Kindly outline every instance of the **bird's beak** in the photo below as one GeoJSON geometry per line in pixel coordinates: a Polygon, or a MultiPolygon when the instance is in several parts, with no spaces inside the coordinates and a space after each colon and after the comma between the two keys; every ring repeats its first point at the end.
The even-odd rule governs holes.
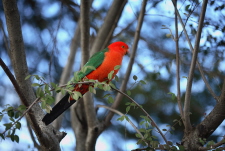
{"type": "Polygon", "coordinates": [[[128,49],[127,50],[125,55],[129,55],[130,53],[128,49]]]}

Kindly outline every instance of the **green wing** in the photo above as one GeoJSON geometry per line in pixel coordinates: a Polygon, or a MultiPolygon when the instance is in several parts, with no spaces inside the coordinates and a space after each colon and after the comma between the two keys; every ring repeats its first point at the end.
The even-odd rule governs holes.
{"type": "Polygon", "coordinates": [[[105,56],[105,52],[109,51],[108,50],[108,48],[105,48],[105,49],[94,54],[83,67],[79,73],[78,74],[78,75],[80,78],[81,79],[85,77],[87,75],[93,71],[99,66],[101,65],[103,61],[105,56]]]}

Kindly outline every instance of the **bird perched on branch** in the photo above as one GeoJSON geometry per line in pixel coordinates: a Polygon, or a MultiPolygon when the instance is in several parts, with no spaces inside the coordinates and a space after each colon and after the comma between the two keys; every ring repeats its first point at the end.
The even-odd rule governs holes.
{"type": "MultiPolygon", "coordinates": [[[[112,80],[117,73],[119,69],[115,69],[116,66],[120,66],[122,62],[123,57],[129,52],[128,50],[129,48],[127,44],[123,42],[118,41],[111,44],[106,48],[105,49],[94,54],[88,61],[84,66],[83,68],[87,67],[91,67],[92,68],[87,68],[84,72],[80,72],[82,73],[77,75],[79,79],[89,79],[96,80],[100,82],[104,82],[104,81],[108,82],[112,80]],[[111,78],[110,80],[108,77],[109,73],[112,73],[111,78]]],[[[46,114],[42,120],[46,125],[50,124],[52,122],[67,109],[73,104],[77,101],[71,97],[69,93],[68,93],[52,108],[51,112],[46,114]]],[[[89,84],[84,84],[80,85],[75,85],[75,86],[73,90],[79,92],[83,95],[89,90],[89,84]]]]}

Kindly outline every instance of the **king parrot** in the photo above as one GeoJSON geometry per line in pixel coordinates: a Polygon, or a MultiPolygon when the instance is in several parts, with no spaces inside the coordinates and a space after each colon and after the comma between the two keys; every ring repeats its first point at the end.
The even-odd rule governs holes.
{"type": "MultiPolygon", "coordinates": [[[[114,69],[114,67],[118,65],[121,65],[124,54],[125,55],[129,52],[128,50],[129,48],[127,44],[123,42],[119,41],[111,44],[106,48],[105,49],[94,54],[88,61],[84,66],[85,67],[90,66],[95,67],[95,71],[93,68],[87,68],[87,69],[84,73],[80,72],[82,74],[78,74],[79,78],[82,79],[88,79],[99,80],[97,81],[102,82],[104,81],[109,82],[111,79],[108,79],[108,75],[111,71],[115,71],[114,72],[112,76],[112,80],[117,73],[119,71],[114,69]]],[[[52,109],[51,112],[46,114],[42,120],[46,125],[50,124],[53,121],[67,109],[73,104],[76,102],[70,95],[68,92],[52,109]]],[[[76,84],[73,91],[77,91],[81,93],[83,95],[87,92],[88,92],[89,85],[87,84],[82,84],[81,86],[76,84]]]]}

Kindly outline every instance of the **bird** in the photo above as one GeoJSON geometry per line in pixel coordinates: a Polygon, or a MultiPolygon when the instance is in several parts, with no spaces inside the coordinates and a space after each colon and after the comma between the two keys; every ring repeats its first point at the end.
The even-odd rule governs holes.
{"type": "MultiPolygon", "coordinates": [[[[76,74],[79,76],[79,79],[83,79],[94,80],[101,82],[109,82],[114,78],[117,73],[119,69],[115,68],[117,66],[121,67],[122,61],[124,56],[129,53],[129,46],[125,43],[121,41],[117,41],[117,42],[112,43],[106,48],[102,50],[95,53],[88,61],[83,67],[84,69],[86,66],[86,70],[84,72],[80,72],[80,74],[76,74]],[[110,72],[112,73],[111,79],[107,78],[110,72]],[[95,68],[87,68],[90,67],[90,66],[95,68]]],[[[51,111],[44,116],[42,120],[45,124],[45,125],[49,125],[52,122],[80,98],[80,96],[76,101],[68,92],[52,109],[51,111]]],[[[89,90],[89,84],[77,84],[76,86],[75,84],[73,91],[75,91],[80,92],[82,96],[89,90]]]]}

